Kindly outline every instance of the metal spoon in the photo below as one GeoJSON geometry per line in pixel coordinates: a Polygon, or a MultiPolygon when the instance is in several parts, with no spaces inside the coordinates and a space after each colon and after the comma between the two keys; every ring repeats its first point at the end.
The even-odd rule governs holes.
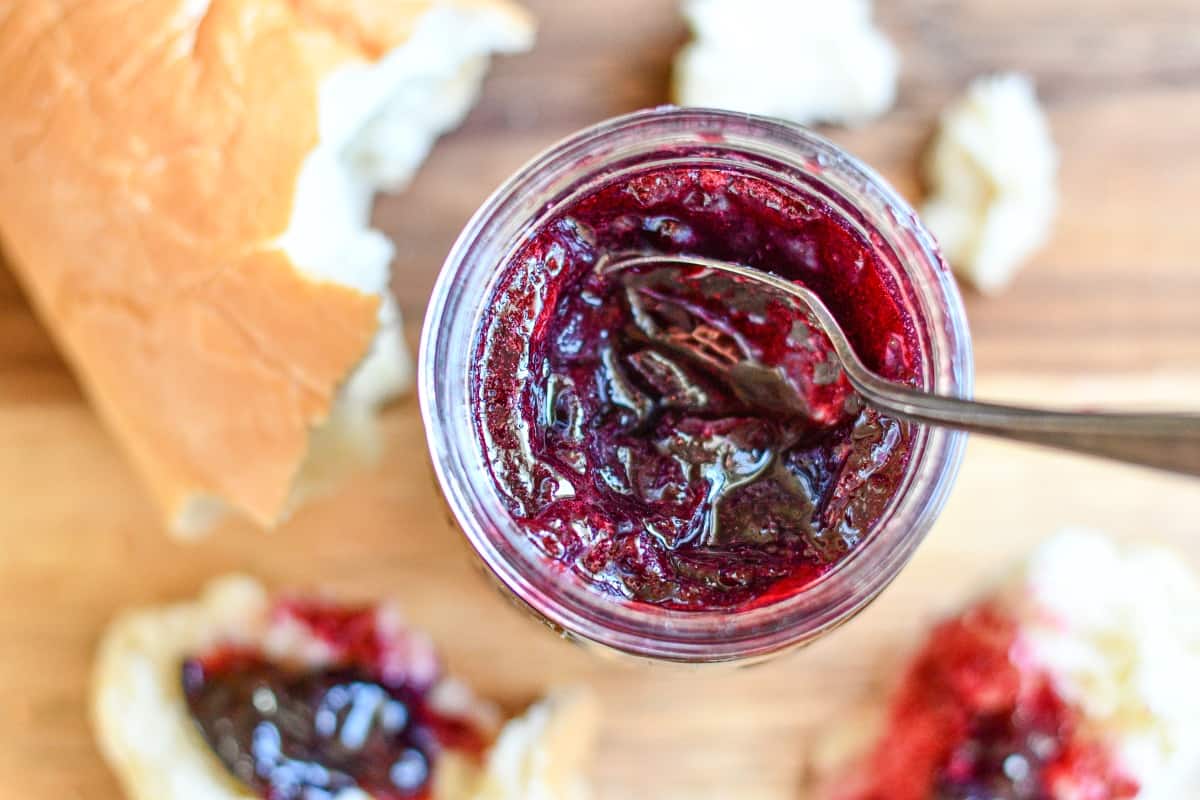
{"type": "Polygon", "coordinates": [[[882,411],[913,422],[941,426],[1061,449],[1200,477],[1200,414],[1066,412],[1001,405],[936,395],[884,379],[866,367],[859,358],[835,318],[814,291],[762,271],[727,262],[688,255],[618,256],[610,259],[599,268],[606,272],[685,265],[732,275],[763,290],[775,292],[799,302],[828,337],[851,385],[867,403],[882,411]]]}

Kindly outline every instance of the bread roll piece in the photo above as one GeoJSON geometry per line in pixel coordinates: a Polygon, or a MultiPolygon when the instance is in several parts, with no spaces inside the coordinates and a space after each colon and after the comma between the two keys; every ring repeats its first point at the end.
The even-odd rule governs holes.
{"type": "Polygon", "coordinates": [[[878,698],[858,712],[844,715],[833,733],[823,736],[814,756],[814,800],[932,800],[936,797],[1043,797],[1056,799],[1163,800],[1195,796],[1200,789],[1200,695],[1194,686],[1200,665],[1200,578],[1174,553],[1151,544],[1121,545],[1092,530],[1067,530],[1041,544],[1018,575],[981,602],[938,626],[902,675],[889,703],[878,698]]]}
{"type": "Polygon", "coordinates": [[[783,118],[802,124],[821,123],[857,124],[882,114],[894,104],[899,67],[897,51],[873,23],[871,0],[683,0],[683,11],[695,38],[679,53],[674,68],[674,97],[680,105],[720,108],[783,118]]]}
{"type": "MultiPolygon", "coordinates": [[[[378,662],[374,667],[393,684],[421,688],[437,713],[468,721],[490,743],[482,755],[445,746],[432,763],[429,800],[581,800],[589,795],[581,771],[591,749],[598,722],[597,702],[583,689],[558,690],[503,726],[495,706],[475,696],[467,686],[443,675],[431,642],[405,625],[393,604],[358,610],[329,603],[270,597],[258,583],[246,577],[230,576],[214,581],[196,602],[129,612],[113,622],[101,641],[92,685],[92,715],[99,746],[131,800],[256,800],[255,790],[240,781],[213,749],[192,716],[183,684],[184,660],[249,652],[298,672],[343,668],[360,656],[363,630],[374,635],[365,651],[378,662]],[[313,622],[313,607],[329,612],[313,622]]],[[[335,791],[336,800],[364,800],[371,796],[355,785],[335,791]]],[[[261,718],[282,726],[289,724],[270,708],[261,718]]],[[[355,726],[347,715],[341,722],[340,743],[355,726]]]]}
{"type": "Polygon", "coordinates": [[[202,532],[229,506],[267,527],[343,467],[372,454],[375,407],[410,384],[410,368],[398,312],[387,292],[392,246],[367,224],[374,192],[404,185],[439,134],[457,124],[474,100],[490,54],[527,49],[534,33],[529,17],[503,0],[146,0],[137,3],[17,0],[0,5],[0,239],[15,270],[99,411],[148,483],[175,532],[202,532]]]}
{"type": "Polygon", "coordinates": [[[924,166],[931,194],[921,213],[957,274],[985,293],[996,293],[1008,285],[1024,262],[1050,238],[1056,209],[1058,158],[1047,121],[1037,101],[1032,82],[1024,75],[1008,74],[980,78],[972,83],[965,96],[946,110],[924,166]]]}

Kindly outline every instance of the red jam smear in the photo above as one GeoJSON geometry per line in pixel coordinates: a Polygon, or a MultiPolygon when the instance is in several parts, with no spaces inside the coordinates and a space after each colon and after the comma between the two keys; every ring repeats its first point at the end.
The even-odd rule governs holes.
{"type": "Polygon", "coordinates": [[[598,189],[552,217],[504,264],[478,340],[472,384],[474,411],[490,474],[513,516],[540,551],[615,596],[680,610],[740,609],[766,604],[800,592],[853,552],[881,516],[904,478],[915,434],[911,426],[861,407],[830,351],[830,345],[795,307],[769,303],[749,287],[716,287],[665,274],[606,273],[596,267],[615,253],[686,253],[731,261],[769,270],[810,287],[825,300],[869,365],[890,378],[915,382],[923,369],[913,318],[876,249],[822,200],[731,169],[660,168],[598,189]]]}
{"type": "Polygon", "coordinates": [[[339,607],[308,603],[288,603],[278,613],[303,623],[334,650],[336,664],[316,671],[272,663],[261,653],[241,648],[223,648],[183,663],[182,682],[190,714],[214,753],[237,779],[266,800],[331,800],[340,791],[356,787],[378,800],[422,800],[429,798],[438,755],[449,748],[478,759],[489,742],[469,720],[447,717],[427,702],[433,675],[400,675],[386,655],[396,646],[378,631],[376,609],[339,607]]]}
{"type": "Polygon", "coordinates": [[[893,702],[885,734],[862,769],[857,769],[845,793],[833,793],[837,800],[1121,800],[1137,797],[1138,785],[1121,772],[1106,746],[1083,735],[1080,712],[1058,694],[1045,672],[1021,664],[1017,652],[1017,623],[994,605],[983,605],[939,626],[913,662],[893,702]]]}

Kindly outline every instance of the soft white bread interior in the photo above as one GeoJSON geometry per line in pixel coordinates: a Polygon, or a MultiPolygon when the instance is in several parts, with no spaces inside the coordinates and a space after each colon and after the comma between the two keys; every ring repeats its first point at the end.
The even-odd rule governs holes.
{"type": "Polygon", "coordinates": [[[368,224],[374,192],[404,185],[441,132],[457,125],[475,99],[490,53],[527,49],[534,33],[530,17],[504,0],[153,0],[132,4],[19,0],[0,6],[0,235],[9,260],[96,406],[151,488],[175,532],[201,532],[230,506],[265,527],[275,523],[308,494],[374,452],[373,416],[379,404],[409,386],[411,369],[395,304],[387,293],[392,245],[368,224]]]}
{"type": "MultiPolygon", "coordinates": [[[[273,613],[274,603],[266,591],[250,577],[230,576],[213,581],[196,601],[127,612],[112,623],[101,640],[93,674],[91,712],[98,744],[130,800],[257,800],[255,793],[235,779],[211,750],[190,717],[181,682],[182,661],[223,645],[259,649],[270,659],[315,669],[330,663],[331,654],[325,642],[295,620],[273,613]]],[[[388,665],[419,683],[436,681],[429,699],[439,710],[474,720],[475,725],[495,738],[482,763],[452,750],[441,751],[435,768],[432,800],[584,800],[588,794],[582,771],[591,750],[598,722],[597,702],[585,689],[568,689],[553,693],[520,716],[502,725],[498,711],[457,679],[442,677],[432,642],[405,625],[394,605],[382,604],[376,610],[377,628],[389,636],[388,665]]],[[[344,790],[336,800],[369,800],[361,790],[344,790]]]]}
{"type": "Polygon", "coordinates": [[[586,800],[591,796],[590,785],[584,774],[584,768],[593,750],[600,714],[597,699],[587,690],[575,688],[557,690],[532,707],[522,716],[507,723],[489,754],[482,778],[469,796],[473,800],[586,800]]]}
{"type": "Polygon", "coordinates": [[[683,12],[695,37],[677,56],[674,71],[674,97],[680,105],[720,108],[777,117],[804,124],[818,122],[856,124],[882,114],[894,104],[899,67],[897,51],[873,22],[871,0],[683,0],[683,12]]]}
{"type": "Polygon", "coordinates": [[[1025,75],[1007,74],[980,78],[973,82],[965,94],[943,113],[937,134],[923,166],[931,194],[921,211],[923,219],[936,236],[948,260],[959,275],[983,292],[996,292],[1008,285],[1021,265],[1046,242],[1051,233],[1057,204],[1057,178],[1058,158],[1047,121],[1037,101],[1032,82],[1025,75]]]}

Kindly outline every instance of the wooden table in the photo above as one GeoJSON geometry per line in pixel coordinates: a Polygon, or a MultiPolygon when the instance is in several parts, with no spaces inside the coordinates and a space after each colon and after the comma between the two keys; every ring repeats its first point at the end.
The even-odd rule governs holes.
{"type": "MultiPolygon", "coordinates": [[[[96,420],[11,277],[0,270],[0,619],[0,797],[105,800],[119,795],[89,736],[84,701],[90,654],[104,622],[121,606],[189,596],[209,577],[232,569],[251,572],[278,586],[324,585],[359,595],[392,592],[443,645],[452,668],[514,710],[554,682],[589,682],[603,694],[608,712],[594,771],[601,798],[797,798],[809,754],[829,721],[864,695],[889,659],[938,614],[980,590],[1039,539],[1065,524],[1099,525],[1121,536],[1163,538],[1200,560],[1194,510],[1200,503],[1200,483],[974,440],[950,506],[912,565],[879,602],[838,634],[801,653],[749,671],[650,669],[603,661],[547,635],[507,605],[474,573],[459,537],[445,520],[429,468],[415,454],[423,449],[422,431],[411,399],[386,415],[387,457],[338,495],[308,507],[282,530],[266,535],[234,522],[198,546],[174,543],[163,535],[141,486],[96,420]]],[[[1195,220],[1200,177],[1200,8],[1194,0],[971,0],[889,0],[878,13],[903,53],[904,73],[897,110],[875,124],[828,134],[879,168],[910,198],[919,198],[914,163],[940,108],[977,73],[1016,68],[1034,73],[1062,151],[1062,211],[1054,241],[1001,298],[966,298],[975,338],[980,393],[1048,402],[1200,403],[1200,229],[1195,220]]],[[[604,117],[665,101],[670,58],[686,35],[670,0],[537,0],[543,30],[535,53],[498,62],[483,101],[462,130],[445,138],[408,193],[379,202],[377,223],[398,242],[396,291],[415,326],[437,269],[457,230],[486,194],[519,164],[556,138],[604,117]]]]}

